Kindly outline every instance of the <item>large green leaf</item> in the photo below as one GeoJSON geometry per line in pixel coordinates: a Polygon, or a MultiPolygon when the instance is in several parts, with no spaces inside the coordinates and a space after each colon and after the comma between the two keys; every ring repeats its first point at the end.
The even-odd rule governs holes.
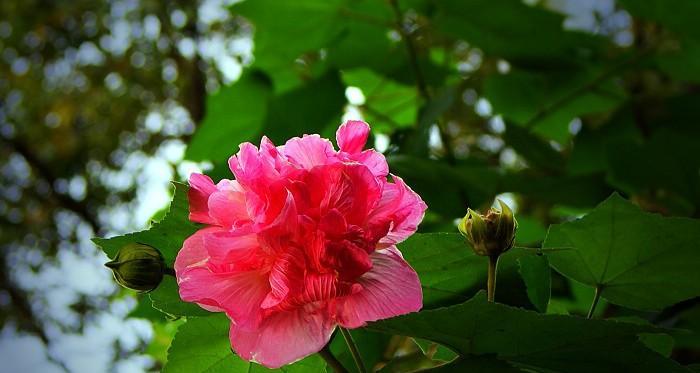
{"type": "Polygon", "coordinates": [[[343,72],[343,81],[348,85],[361,89],[365,97],[365,102],[361,107],[364,118],[371,124],[374,131],[389,133],[398,128],[412,127],[416,122],[417,111],[420,101],[416,88],[395,82],[368,69],[355,69],[343,72]]]}
{"type": "Polygon", "coordinates": [[[461,38],[485,51],[486,53],[517,60],[539,60],[551,63],[552,59],[568,60],[582,55],[583,51],[597,48],[603,42],[590,35],[562,30],[563,16],[540,8],[529,6],[518,0],[497,1],[481,0],[444,0],[435,2],[439,10],[433,23],[439,30],[454,37],[461,38]]]}
{"type": "Polygon", "coordinates": [[[148,294],[153,308],[173,317],[188,316],[206,316],[212,313],[205,310],[194,303],[184,302],[180,297],[177,283],[174,277],[170,276],[165,276],[159,286],[154,290],[148,294]]]}
{"type": "Polygon", "coordinates": [[[188,319],[186,323],[180,327],[168,351],[168,360],[163,370],[166,373],[232,373],[269,372],[304,373],[325,372],[326,364],[319,356],[313,355],[293,364],[277,369],[268,369],[260,365],[242,360],[232,352],[228,336],[229,332],[229,320],[222,314],[217,314],[212,316],[188,319]]]}
{"type": "MultiPolygon", "coordinates": [[[[423,311],[370,324],[368,328],[385,332],[428,339],[447,345],[462,354],[464,359],[489,355],[510,363],[516,366],[537,371],[575,373],[631,371],[636,372],[688,372],[683,366],[646,348],[638,339],[638,334],[661,332],[654,327],[606,320],[588,320],[577,317],[541,314],[486,301],[486,295],[482,292],[470,300],[461,304],[445,308],[423,311]]],[[[503,369],[494,371],[510,371],[506,365],[500,364],[503,369]]]]}
{"type": "MultiPolygon", "coordinates": [[[[601,72],[582,69],[557,71],[545,73],[514,69],[506,75],[495,74],[488,77],[485,83],[484,93],[493,106],[495,112],[501,114],[507,119],[517,124],[526,126],[535,133],[545,138],[563,142],[569,137],[569,123],[576,117],[584,114],[604,112],[614,108],[623,102],[624,96],[620,88],[608,82],[597,82],[596,86],[603,86],[605,92],[597,92],[591,85],[597,80],[601,72]],[[592,89],[583,89],[590,85],[592,89]]],[[[603,91],[600,87],[597,91],[603,91]]]]}
{"type": "Polygon", "coordinates": [[[291,137],[298,136],[305,134],[319,133],[328,125],[338,126],[346,102],[345,95],[345,86],[341,80],[338,71],[330,70],[318,78],[308,81],[304,84],[273,98],[270,104],[263,131],[275,144],[282,144],[291,137]]]}
{"type": "Polygon", "coordinates": [[[245,74],[233,85],[221,87],[218,91],[207,97],[206,106],[206,115],[191,140],[186,152],[186,158],[194,161],[208,160],[217,161],[224,160],[237,151],[237,144],[253,139],[262,129],[267,112],[268,100],[272,90],[271,84],[264,74],[257,72],[250,72],[245,74]]]}
{"type": "Polygon", "coordinates": [[[439,213],[446,216],[450,219],[463,216],[466,212],[466,202],[473,206],[478,206],[493,198],[501,187],[502,177],[496,169],[478,161],[467,160],[454,166],[429,158],[404,155],[393,155],[386,157],[392,172],[402,177],[426,202],[430,207],[430,211],[439,213]],[[440,187],[436,189],[436,180],[439,180],[440,187]]]}
{"type": "Polygon", "coordinates": [[[537,310],[541,312],[546,312],[551,293],[551,270],[546,256],[542,255],[534,255],[529,256],[524,256],[518,259],[519,269],[521,275],[526,285],[528,297],[537,310]]]}
{"type": "Polygon", "coordinates": [[[646,310],[659,309],[692,297],[700,295],[700,272],[696,266],[700,261],[700,221],[686,218],[668,218],[643,211],[617,194],[614,194],[583,218],[578,220],[551,226],[543,247],[569,247],[573,249],[547,253],[551,265],[560,273],[577,281],[600,289],[602,297],[613,303],[628,307],[646,310]]]}
{"type": "Polygon", "coordinates": [[[129,243],[139,243],[148,245],[153,247],[160,251],[164,258],[167,266],[172,266],[173,262],[185,239],[194,233],[198,229],[198,225],[189,221],[189,211],[187,195],[188,186],[177,182],[173,182],[175,189],[174,195],[168,212],[162,220],[153,224],[149,229],[110,238],[94,238],[93,242],[100,247],[110,258],[114,257],[119,249],[129,243]]]}
{"type": "MultiPolygon", "coordinates": [[[[430,308],[463,302],[471,297],[480,290],[486,287],[488,259],[475,254],[464,237],[455,233],[428,233],[426,234],[415,234],[406,241],[398,245],[404,257],[418,273],[422,285],[425,308],[430,308]]],[[[528,256],[536,256],[535,251],[515,248],[502,255],[499,261],[497,292],[496,296],[499,301],[510,304],[532,307],[531,303],[528,297],[526,286],[519,272],[518,260],[528,256]]],[[[539,292],[543,293],[548,291],[540,288],[539,292]]],[[[533,281],[531,286],[539,286],[533,281]]],[[[544,286],[548,284],[539,284],[544,286]]]]}
{"type": "Polygon", "coordinates": [[[250,0],[235,5],[232,9],[234,14],[242,15],[254,25],[255,64],[266,70],[272,70],[291,63],[302,54],[322,48],[342,30],[342,18],[339,10],[345,0],[303,0],[291,2],[281,2],[273,0],[250,0]]]}
{"type": "Polygon", "coordinates": [[[674,210],[691,212],[700,205],[700,157],[697,157],[697,132],[676,130],[662,128],[651,135],[646,137],[644,141],[636,142],[621,138],[616,141],[610,141],[606,146],[606,156],[608,164],[608,177],[611,183],[622,190],[632,193],[637,193],[657,190],[664,191],[658,199],[665,199],[666,205],[670,207],[679,206],[674,210]]]}

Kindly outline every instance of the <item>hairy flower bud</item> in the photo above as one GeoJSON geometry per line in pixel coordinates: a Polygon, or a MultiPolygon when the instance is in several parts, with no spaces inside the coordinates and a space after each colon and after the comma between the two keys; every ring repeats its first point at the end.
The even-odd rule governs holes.
{"type": "Polygon", "coordinates": [[[517,222],[514,217],[511,209],[503,202],[499,198],[500,211],[493,208],[489,209],[486,215],[482,215],[470,209],[460,223],[458,227],[460,232],[469,240],[476,254],[484,256],[497,256],[511,248],[513,244],[517,228],[517,222]]]}
{"type": "Polygon", "coordinates": [[[124,246],[120,249],[113,260],[105,264],[108,268],[112,269],[115,279],[121,286],[141,292],[146,292],[154,289],[161,283],[165,269],[164,259],[159,251],[152,247],[144,244],[133,243],[124,246]]]}

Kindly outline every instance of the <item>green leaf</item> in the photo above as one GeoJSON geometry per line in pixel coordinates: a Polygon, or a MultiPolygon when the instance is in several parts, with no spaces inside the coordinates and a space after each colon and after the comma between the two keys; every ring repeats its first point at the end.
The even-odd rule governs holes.
{"type": "Polygon", "coordinates": [[[700,29],[697,24],[698,16],[700,13],[700,2],[693,0],[677,0],[673,1],[661,0],[646,0],[642,1],[632,0],[619,0],[619,4],[635,16],[660,23],[660,24],[682,36],[689,36],[700,40],[700,29]]]}
{"type": "Polygon", "coordinates": [[[606,152],[609,170],[609,179],[611,183],[622,190],[632,193],[644,192],[650,190],[664,191],[659,198],[664,198],[667,206],[676,207],[674,210],[692,213],[694,206],[700,206],[700,160],[697,156],[697,132],[677,130],[666,128],[661,128],[643,141],[637,142],[621,139],[609,143],[606,147],[606,152]]]}
{"type": "Polygon", "coordinates": [[[196,304],[182,301],[179,294],[177,282],[173,276],[165,276],[159,286],[148,295],[152,303],[152,307],[166,314],[177,317],[182,316],[206,316],[212,313],[205,310],[196,304]]]}
{"type": "Polygon", "coordinates": [[[669,75],[674,79],[684,81],[700,83],[700,40],[687,39],[681,41],[681,49],[668,53],[659,53],[655,58],[657,64],[660,69],[669,75]]]}
{"type": "Polygon", "coordinates": [[[463,216],[466,212],[465,200],[474,205],[479,205],[489,200],[497,193],[503,178],[497,170],[485,164],[469,160],[454,166],[430,158],[402,155],[393,155],[386,157],[392,173],[401,176],[426,202],[430,207],[430,211],[444,215],[452,219],[458,216],[463,216]],[[440,180],[440,188],[435,188],[436,180],[440,180]]]}
{"type": "Polygon", "coordinates": [[[180,327],[168,351],[168,360],[163,370],[166,373],[210,373],[267,372],[304,373],[325,372],[325,363],[318,355],[313,355],[293,364],[272,370],[257,364],[244,361],[233,353],[228,339],[230,321],[222,314],[216,314],[212,316],[188,319],[186,323],[180,327]]]}
{"type": "MultiPolygon", "coordinates": [[[[364,364],[367,371],[374,371],[375,366],[384,359],[384,354],[391,337],[385,334],[363,329],[352,329],[350,332],[362,358],[364,364]]],[[[341,333],[336,332],[330,343],[330,349],[332,353],[343,365],[347,369],[351,372],[356,372],[357,368],[346,343],[341,333]]]]}
{"type": "Polygon", "coordinates": [[[262,129],[267,112],[268,100],[272,90],[270,80],[261,72],[247,72],[236,82],[229,86],[223,86],[215,93],[207,97],[206,104],[206,114],[202,122],[198,127],[186,151],[186,158],[195,161],[209,160],[218,161],[227,159],[231,154],[237,151],[237,144],[252,140],[262,129]]]}
{"type": "Polygon", "coordinates": [[[617,194],[614,194],[582,219],[551,226],[543,247],[571,247],[572,249],[546,253],[553,268],[565,276],[593,287],[599,287],[603,298],[618,305],[645,310],[659,309],[692,297],[700,295],[700,273],[696,265],[700,260],[698,245],[700,241],[700,221],[686,218],[668,218],[643,211],[617,194]]]}
{"type": "Polygon", "coordinates": [[[527,288],[527,293],[530,300],[537,310],[544,313],[547,309],[551,292],[551,270],[546,256],[542,255],[532,255],[530,256],[524,256],[518,259],[518,263],[520,267],[520,273],[524,281],[527,288]]]}
{"type": "Polygon", "coordinates": [[[494,112],[502,114],[506,119],[526,127],[542,137],[562,143],[570,137],[569,124],[575,117],[586,114],[605,112],[618,106],[623,102],[624,96],[620,88],[609,82],[597,84],[597,88],[582,89],[593,84],[601,73],[599,71],[579,69],[573,70],[538,72],[514,69],[506,75],[490,74],[485,83],[484,93],[493,106],[494,112]],[[581,94],[573,94],[580,90],[581,94]]]}
{"type": "MultiPolygon", "coordinates": [[[[390,3],[382,1],[368,0],[353,0],[350,6],[340,8],[343,19],[344,28],[339,37],[327,46],[327,60],[329,64],[344,71],[359,68],[365,68],[370,70],[386,79],[408,86],[414,87],[414,94],[417,83],[413,62],[409,57],[404,40],[398,40],[389,36],[395,33],[396,17],[390,3]]],[[[445,66],[436,64],[429,56],[429,50],[421,48],[416,48],[416,62],[421,71],[425,83],[430,86],[440,86],[450,72],[445,66]]],[[[402,13],[408,12],[416,14],[414,10],[404,9],[402,13]]],[[[400,5],[406,5],[407,1],[402,1],[400,5]]]]}
{"type": "MultiPolygon", "coordinates": [[[[418,273],[423,288],[424,308],[429,308],[462,302],[470,298],[481,289],[485,289],[487,276],[488,258],[474,254],[467,241],[460,234],[452,233],[429,233],[425,234],[415,234],[398,246],[404,257],[418,273]]],[[[526,256],[536,255],[534,251],[514,248],[502,255],[499,259],[497,300],[506,303],[531,307],[525,286],[519,272],[518,260],[526,256]]]]}
{"type": "Polygon", "coordinates": [[[474,356],[491,355],[518,367],[539,371],[576,373],[633,371],[638,372],[688,372],[675,361],[666,358],[646,348],[638,339],[639,333],[657,333],[661,330],[654,327],[604,320],[588,320],[577,317],[541,314],[486,301],[486,295],[482,292],[470,300],[455,306],[410,314],[370,324],[368,328],[385,332],[428,339],[447,345],[467,358],[474,356]]]}
{"type": "Polygon", "coordinates": [[[545,61],[550,64],[555,60],[572,60],[583,55],[587,51],[597,48],[604,44],[600,39],[587,34],[562,30],[562,26],[564,19],[562,15],[550,12],[538,7],[529,6],[518,0],[497,1],[479,0],[464,1],[458,0],[444,0],[435,3],[439,10],[432,23],[445,34],[463,39],[480,48],[486,53],[515,60],[532,60],[545,61]]]}
{"type": "Polygon", "coordinates": [[[275,144],[282,144],[291,137],[322,132],[325,127],[331,124],[337,126],[340,122],[343,109],[346,103],[345,94],[345,86],[340,79],[338,71],[330,70],[320,77],[309,81],[298,87],[273,98],[270,104],[263,131],[275,144]]]}
{"type": "Polygon", "coordinates": [[[549,142],[534,134],[521,126],[511,124],[507,124],[506,131],[503,135],[503,141],[525,159],[530,166],[545,170],[553,171],[557,171],[562,169],[565,163],[562,154],[551,146],[549,142]]]}
{"type": "Polygon", "coordinates": [[[500,373],[516,373],[524,371],[513,366],[507,362],[499,359],[491,355],[482,355],[480,356],[470,356],[465,358],[461,358],[454,362],[430,370],[431,373],[446,373],[477,372],[500,373]]]}
{"type": "Polygon", "coordinates": [[[131,243],[140,243],[149,245],[159,250],[165,259],[166,264],[171,267],[185,239],[191,235],[199,228],[196,224],[189,221],[189,210],[187,196],[188,186],[177,182],[173,182],[175,189],[174,196],[167,214],[162,220],[154,224],[147,230],[131,233],[106,239],[104,238],[94,238],[93,242],[103,250],[110,258],[114,257],[119,249],[125,245],[131,243]]]}
{"type": "Polygon", "coordinates": [[[389,133],[398,128],[412,127],[415,123],[417,118],[417,112],[420,102],[416,88],[394,82],[368,69],[355,69],[348,71],[343,71],[343,81],[349,86],[353,86],[361,89],[365,97],[365,103],[360,107],[366,121],[372,125],[373,131],[389,133]]]}
{"type": "Polygon", "coordinates": [[[222,313],[207,317],[188,319],[186,323],[180,326],[169,349],[167,362],[163,369],[164,373],[227,372],[244,372],[249,364],[239,359],[232,353],[228,337],[229,321],[222,313]]]}
{"type": "Polygon", "coordinates": [[[271,72],[281,66],[289,64],[304,53],[322,48],[337,36],[342,29],[343,21],[339,10],[345,0],[302,0],[291,2],[281,2],[274,0],[249,0],[233,6],[232,11],[247,18],[254,26],[255,65],[271,72]]]}

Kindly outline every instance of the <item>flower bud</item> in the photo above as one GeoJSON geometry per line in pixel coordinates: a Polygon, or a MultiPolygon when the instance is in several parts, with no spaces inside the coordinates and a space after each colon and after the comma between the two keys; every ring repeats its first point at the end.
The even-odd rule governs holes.
{"type": "Polygon", "coordinates": [[[499,198],[500,211],[491,207],[486,215],[482,215],[470,209],[465,216],[460,222],[458,227],[461,234],[467,238],[476,254],[484,256],[497,256],[511,248],[513,244],[517,228],[517,222],[514,217],[511,209],[503,202],[499,198]]]}
{"type": "Polygon", "coordinates": [[[154,289],[161,283],[165,269],[164,259],[159,251],[152,247],[144,244],[133,243],[124,246],[120,249],[113,260],[105,264],[108,268],[112,269],[115,279],[121,286],[141,292],[146,292],[154,289]]]}

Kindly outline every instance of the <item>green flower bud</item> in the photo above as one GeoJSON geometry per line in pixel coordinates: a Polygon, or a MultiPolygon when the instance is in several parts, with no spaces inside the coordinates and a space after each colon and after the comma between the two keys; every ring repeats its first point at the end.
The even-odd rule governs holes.
{"type": "Polygon", "coordinates": [[[493,208],[489,209],[486,215],[482,215],[470,209],[465,216],[460,222],[458,226],[459,232],[468,239],[476,254],[484,256],[497,256],[511,248],[513,244],[517,228],[517,222],[513,215],[512,210],[503,202],[499,198],[500,211],[493,208]]]}
{"type": "Polygon", "coordinates": [[[110,268],[113,272],[115,279],[121,286],[141,292],[147,292],[156,288],[162,280],[166,268],[163,257],[159,251],[152,247],[144,244],[133,243],[124,246],[120,249],[113,260],[104,265],[110,268]]]}

